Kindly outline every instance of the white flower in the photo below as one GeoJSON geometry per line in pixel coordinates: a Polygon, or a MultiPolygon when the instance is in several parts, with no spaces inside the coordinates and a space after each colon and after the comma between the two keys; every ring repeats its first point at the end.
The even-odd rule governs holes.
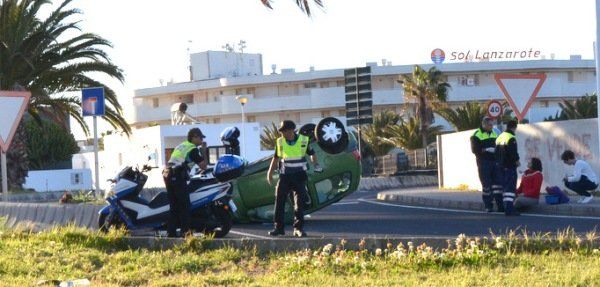
{"type": "Polygon", "coordinates": [[[383,253],[381,248],[377,248],[375,251],[375,255],[377,256],[381,256],[382,254],[383,253]]]}

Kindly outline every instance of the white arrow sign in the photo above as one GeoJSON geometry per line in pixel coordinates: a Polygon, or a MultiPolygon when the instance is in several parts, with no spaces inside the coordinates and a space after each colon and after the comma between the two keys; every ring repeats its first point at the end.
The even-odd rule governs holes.
{"type": "Polygon", "coordinates": [[[0,148],[3,152],[7,151],[20,121],[30,99],[30,92],[0,91],[0,148]]]}

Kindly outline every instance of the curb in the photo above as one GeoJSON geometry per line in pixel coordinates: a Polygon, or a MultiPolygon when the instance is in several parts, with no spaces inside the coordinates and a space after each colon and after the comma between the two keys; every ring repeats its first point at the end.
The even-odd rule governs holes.
{"type": "MultiPolygon", "coordinates": [[[[381,201],[399,203],[416,206],[432,207],[465,210],[482,211],[484,210],[484,206],[482,202],[452,200],[433,199],[421,196],[409,195],[403,195],[398,192],[379,192],[377,195],[377,200],[381,201]]],[[[594,206],[581,206],[572,204],[554,205],[550,205],[540,204],[539,206],[531,208],[532,209],[526,213],[560,215],[600,217],[600,207],[594,206]]]]}

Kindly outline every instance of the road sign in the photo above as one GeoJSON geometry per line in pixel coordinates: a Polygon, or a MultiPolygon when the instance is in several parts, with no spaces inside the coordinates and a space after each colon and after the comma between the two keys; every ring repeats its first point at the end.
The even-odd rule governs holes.
{"type": "Polygon", "coordinates": [[[30,92],[20,91],[0,91],[0,148],[3,152],[7,152],[15,132],[18,126],[29,101],[31,94],[30,92]]]}
{"type": "Polygon", "coordinates": [[[372,123],[372,98],[371,75],[371,67],[361,67],[361,68],[344,69],[345,87],[346,111],[347,125],[349,126],[353,125],[370,124],[372,123]]]}
{"type": "Polygon", "coordinates": [[[488,116],[495,119],[496,118],[500,117],[503,113],[503,109],[502,105],[499,101],[493,100],[489,102],[488,101],[487,112],[488,116]]]}
{"type": "Polygon", "coordinates": [[[525,116],[532,103],[534,102],[546,78],[546,73],[540,73],[538,74],[495,74],[494,77],[499,87],[515,113],[520,122],[525,116]]]}
{"type": "Polygon", "coordinates": [[[104,87],[95,87],[93,88],[88,88],[82,89],[82,110],[83,116],[104,116],[105,114],[104,87]]]}

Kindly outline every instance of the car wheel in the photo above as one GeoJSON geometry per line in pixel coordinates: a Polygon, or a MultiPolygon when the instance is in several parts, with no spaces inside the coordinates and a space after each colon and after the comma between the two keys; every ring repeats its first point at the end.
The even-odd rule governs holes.
{"type": "Polygon", "coordinates": [[[321,120],[316,126],[314,134],[317,142],[320,147],[326,152],[331,154],[335,154],[339,153],[343,151],[347,148],[348,142],[348,135],[342,122],[336,118],[332,117],[328,117],[321,120]]]}
{"type": "Polygon", "coordinates": [[[309,139],[312,141],[310,142],[314,141],[315,137],[315,133],[314,132],[316,125],[311,123],[310,123],[302,126],[299,131],[299,134],[309,137],[309,139]]]}

